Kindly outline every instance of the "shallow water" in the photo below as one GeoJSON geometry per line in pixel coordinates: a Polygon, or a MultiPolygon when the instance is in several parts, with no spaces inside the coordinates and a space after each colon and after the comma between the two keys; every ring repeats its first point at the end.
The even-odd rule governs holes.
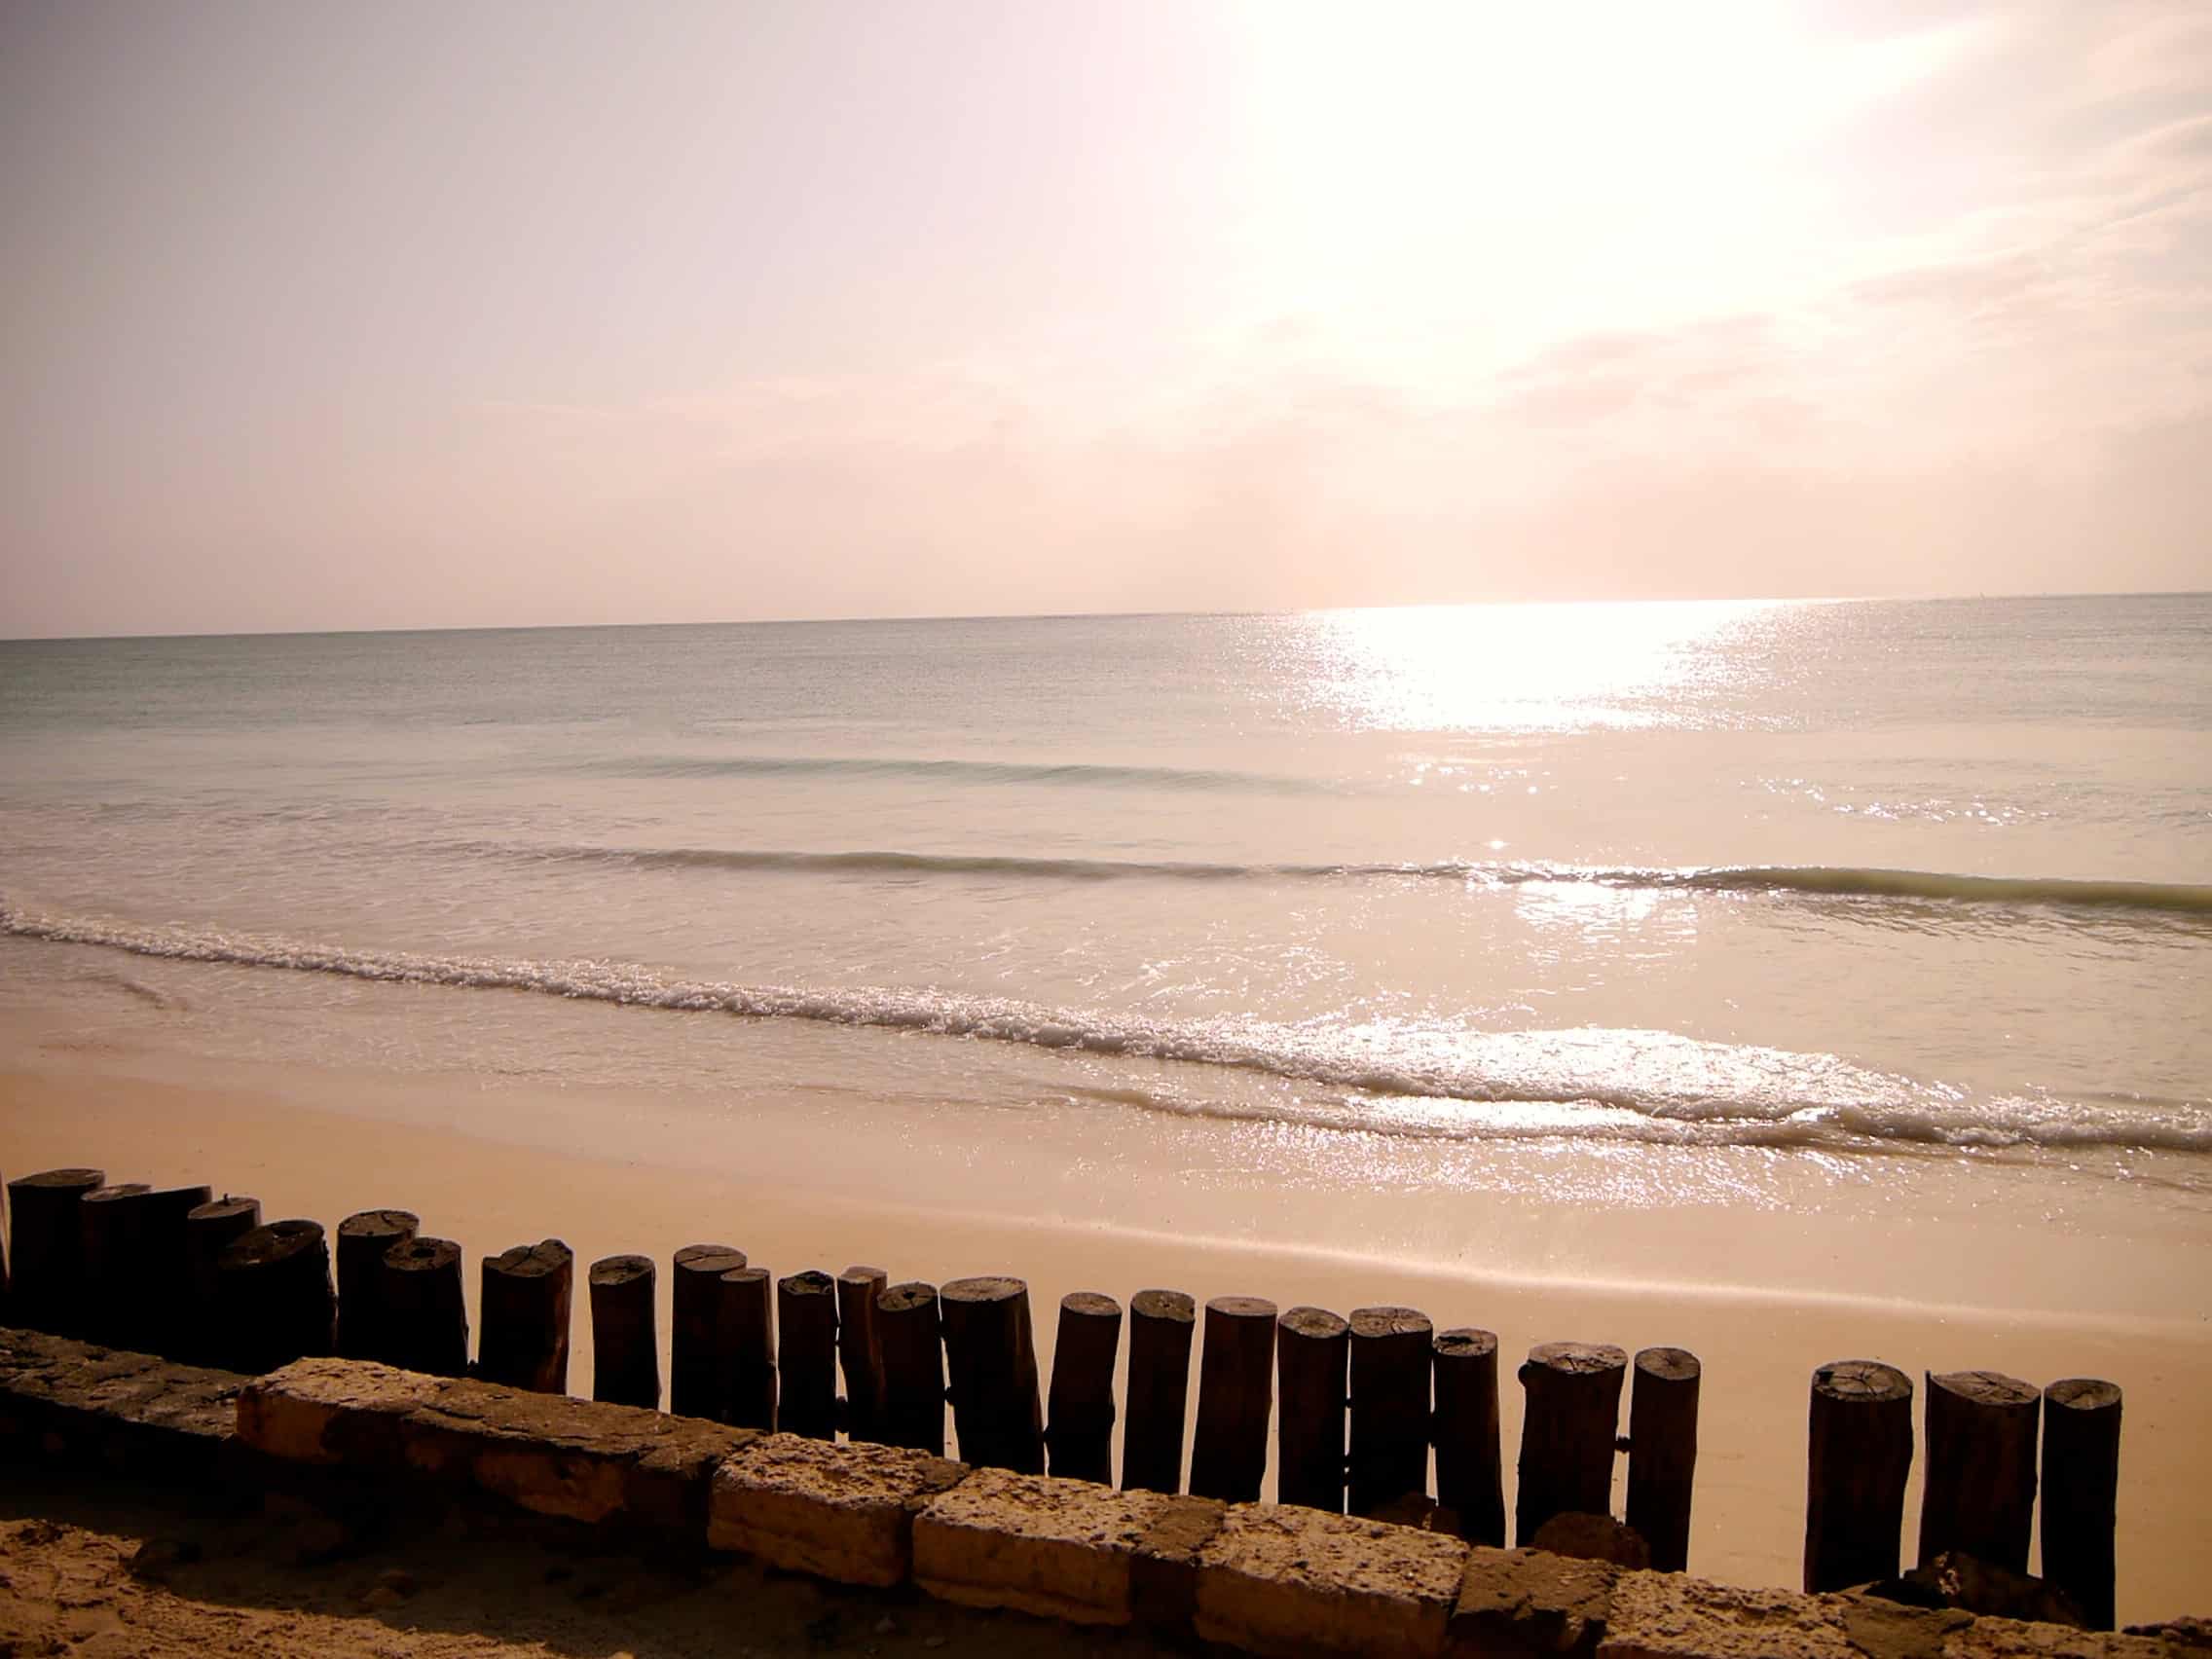
{"type": "Polygon", "coordinates": [[[2212,598],[2197,596],[1954,602],[1509,607],[1224,617],[1122,617],[0,644],[0,999],[14,1009],[95,1008],[199,1052],[699,1091],[762,1059],[781,1081],[833,1063],[837,1109],[860,1127],[875,1103],[1224,1119],[1234,1134],[1347,1132],[1443,1148],[1506,1139],[1807,1150],[1820,1156],[2038,1160],[2064,1170],[2212,1191],[2212,598]],[[627,1006],[582,1042],[560,1012],[579,999],[627,1006]],[[798,1033],[849,1028],[831,1052],[798,1033]]]}

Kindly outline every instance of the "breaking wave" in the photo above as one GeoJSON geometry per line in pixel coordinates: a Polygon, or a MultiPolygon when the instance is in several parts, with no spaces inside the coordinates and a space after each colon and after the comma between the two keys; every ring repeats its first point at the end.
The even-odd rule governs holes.
{"type": "Polygon", "coordinates": [[[0,932],[18,938],[106,947],[147,957],[340,976],[371,981],[513,991],[679,1012],[811,1021],[990,1041],[1094,1055],[1216,1067],[1345,1091],[1355,1099],[1223,1100],[1186,1089],[1143,1090],[1135,1103],[1161,1110],[1447,1139],[1573,1135],[1691,1144],[2102,1147],[2212,1152],[2212,1113],[2188,1101],[1976,1097],[1960,1088],[1858,1067],[1836,1056],[1703,1042],[1664,1032],[1589,1030],[1481,1033],[1390,1025],[1291,1025],[1235,1017],[1161,1019],[1106,1011],[1054,1009],[1016,1000],[904,988],[817,988],[680,979],[644,965],[587,959],[547,961],[360,949],[233,933],[25,913],[0,903],[0,932]]]}
{"type": "Polygon", "coordinates": [[[1394,877],[1448,880],[1492,887],[1553,884],[1638,890],[1805,896],[1870,901],[1891,900],[2006,907],[2054,907],[2143,912],[2212,920],[2212,886],[2094,879],[1989,876],[1887,868],[1768,866],[1652,867],[1484,863],[1479,861],[1287,863],[1118,860],[870,850],[827,852],[706,847],[518,847],[475,842],[469,851],[526,859],[606,863],[619,866],[897,875],[953,874],[1062,880],[1281,880],[1394,877]]]}

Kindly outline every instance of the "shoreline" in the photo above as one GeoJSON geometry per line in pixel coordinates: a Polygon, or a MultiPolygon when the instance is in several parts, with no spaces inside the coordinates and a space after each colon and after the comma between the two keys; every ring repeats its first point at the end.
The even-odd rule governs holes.
{"type": "MultiPolygon", "coordinates": [[[[871,1167],[841,1168],[834,1142],[769,1147],[753,1171],[664,1161],[650,1134],[625,1159],[486,1137],[425,1118],[427,1081],[178,1060],[23,1041],[19,1024],[0,1077],[0,1155],[8,1174],[89,1160],[117,1179],[194,1180],[260,1197],[267,1218],[307,1214],[330,1228],[353,1209],[395,1203],[421,1212],[425,1231],[462,1242],[472,1322],[479,1256],[548,1235],[566,1238],[582,1261],[632,1250],[664,1262],[683,1242],[725,1239],[776,1273],[873,1261],[897,1279],[1013,1272],[1030,1282],[1043,1371],[1049,1369],[1053,1305],[1066,1291],[1102,1288],[1122,1300],[1148,1284],[1336,1308],[1397,1302],[1423,1309],[1439,1328],[1471,1323],[1496,1331],[1507,1366],[1535,1342],[1568,1339],[1691,1348],[1707,1368],[1692,1570],[1739,1584],[1795,1585],[1802,1533],[1805,1387],[1813,1367],[1841,1357],[1881,1357],[1908,1372],[1997,1367],[2044,1383],[2071,1374],[2109,1376],[2128,1390],[2119,1538],[2122,1622],[2178,1615],[2200,1598],[2198,1565],[2212,1537],[2211,1319],[2051,1308],[1934,1305],[1788,1282],[1805,1264],[1771,1264],[1767,1285],[1717,1284],[1653,1261],[1651,1277],[1623,1277],[1345,1248],[1297,1230],[1296,1204],[1331,1195],[1290,1194],[1267,1236],[1207,1236],[1187,1230],[920,1203],[871,1167]],[[191,1081],[158,1082],[147,1070],[167,1069],[191,1081]]],[[[1514,1228],[1566,1235],[1605,1219],[1541,1197],[1464,1196],[1462,1204],[1505,1209],[1514,1228]]],[[[2183,1234],[2131,1263],[2182,1300],[2201,1277],[2206,1245],[2183,1234]]],[[[591,1340],[579,1294],[569,1386],[589,1393],[591,1340]]],[[[1521,1403],[1508,1375],[1500,1387],[1509,1484],[1521,1403]]],[[[540,1106],[557,1119],[580,1103],[524,1089],[507,1107],[540,1106]]],[[[1848,1242],[1862,1253],[1900,1248],[1875,1231],[1848,1242]]],[[[1917,1482],[1905,1514],[1908,1544],[1916,1527],[1917,1482]]],[[[670,1294],[664,1271],[659,1290],[664,1334],[670,1294]]]]}

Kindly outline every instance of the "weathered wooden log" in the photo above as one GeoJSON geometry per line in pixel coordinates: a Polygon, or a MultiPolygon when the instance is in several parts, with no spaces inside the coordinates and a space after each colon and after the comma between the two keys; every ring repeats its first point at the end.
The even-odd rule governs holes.
{"type": "Polygon", "coordinates": [[[1345,1318],[1321,1309],[1300,1306],[1288,1309],[1277,1320],[1277,1486],[1279,1502],[1341,1513],[1345,1505],[1346,1391],[1350,1326],[1345,1318]]]}
{"type": "Polygon", "coordinates": [[[382,1272],[386,1254],[392,1246],[416,1237],[421,1219],[412,1211],[396,1208],[382,1208],[351,1213],[339,1224],[336,1242],[338,1305],[337,1346],[340,1356],[400,1364],[387,1332],[384,1303],[387,1287],[382,1272]]]}
{"type": "Polygon", "coordinates": [[[1404,1307],[1373,1307],[1354,1310],[1350,1318],[1348,1506],[1351,1513],[1371,1517],[1405,1498],[1427,1497],[1433,1324],[1423,1313],[1404,1307]]]}
{"type": "Polygon", "coordinates": [[[1919,1548],[1921,1565],[1945,1552],[1961,1552],[2015,1572],[2025,1573],[2037,1486],[2037,1442],[2042,1391],[2029,1383],[1990,1370],[1926,1375],[1925,1416],[1926,1455],[1919,1548]]]}
{"type": "Polygon", "coordinates": [[[1277,1307],[1271,1300],[1228,1295],[1207,1302],[1190,1481],[1191,1493],[1235,1502],[1257,1501],[1266,1470],[1277,1307]]]}
{"type": "Polygon", "coordinates": [[[309,1219],[284,1219],[248,1231],[225,1247],[217,1261],[219,1321],[222,1329],[223,1368],[252,1374],[268,1373],[302,1357],[328,1356],[333,1350],[335,1303],[329,1248],[322,1226],[309,1219]]]}
{"type": "Polygon", "coordinates": [[[435,1376],[460,1377],[466,1373],[468,1347],[461,1247],[456,1242],[424,1234],[391,1244],[383,1258],[377,1301],[387,1362],[407,1370],[435,1376]]]}
{"type": "Polygon", "coordinates": [[[1686,1569],[1697,1443],[1698,1408],[1702,1369],[1697,1357],[1680,1348],[1656,1347],[1640,1350],[1635,1358],[1630,1410],[1630,1445],[1625,1521],[1646,1540],[1654,1570],[1681,1571],[1686,1569]]]}
{"type": "Polygon", "coordinates": [[[837,1322],[834,1279],[826,1271],[808,1270],[777,1280],[780,1389],[779,1425],[785,1432],[831,1442],[836,1438],[836,1361],[837,1322]]]}
{"type": "Polygon", "coordinates": [[[1044,1473],[1043,1421],[1027,1286],[1022,1280],[1002,1274],[950,1280],[939,1289],[940,1311],[950,1379],[949,1392],[960,1457],[969,1463],[1033,1474],[1044,1473]]]}
{"type": "Polygon", "coordinates": [[[1912,1383],[1899,1369],[1875,1361],[1854,1360],[1825,1365],[1814,1372],[1810,1398],[1807,1510],[1803,1584],[1806,1593],[1832,1591],[1899,1575],[1905,1488],[1913,1456],[1912,1383]]]}
{"type": "Polygon", "coordinates": [[[937,1291],[927,1283],[911,1281],[886,1287],[874,1300],[885,1373],[880,1433],[885,1443],[942,1456],[945,1389],[937,1291]]]}
{"type": "Polygon", "coordinates": [[[1110,1485],[1112,1481],[1112,1432],[1116,1417],[1113,1382],[1123,1319],[1121,1305],[1112,1297],[1096,1292],[1074,1292],[1061,1299],[1049,1396],[1047,1439],[1050,1473],[1110,1485]]]}
{"type": "Polygon", "coordinates": [[[1150,1288],[1134,1295],[1129,1308],[1128,1357],[1123,1454],[1123,1488],[1175,1493],[1181,1490],[1189,1389],[1190,1357],[1196,1326],[1194,1299],[1183,1292],[1150,1288]]]}
{"type": "MultiPolygon", "coordinates": [[[[12,1276],[9,1267],[9,1256],[5,1226],[0,1226],[0,1323],[14,1324],[9,1306],[12,1296],[12,1276]]],[[[6,1220],[5,1203],[6,1185],[4,1172],[0,1172],[0,1223],[6,1220]]]]}
{"type": "Polygon", "coordinates": [[[1457,1517],[1462,1537],[1473,1543],[1502,1548],[1505,1538],[1501,1468],[1496,1336],[1485,1329],[1457,1328],[1437,1334],[1433,1346],[1435,1410],[1432,1436],[1435,1448],[1438,1503],[1457,1517]]]}
{"type": "Polygon", "coordinates": [[[1555,1515],[1576,1512],[1609,1517],[1611,1481],[1627,1355],[1617,1346],[1548,1342],[1533,1346],[1518,1374],[1526,1392],[1523,1434],[1518,1466],[1515,1542],[1530,1547],[1538,1530],[1555,1515]]]}
{"type": "Polygon", "coordinates": [[[721,1278],[729,1339],[731,1402],[727,1421],[735,1426],[771,1430],[778,1425],[778,1362],[775,1336],[774,1285],[767,1270],[750,1266],[725,1272],[721,1278]]]}
{"type": "Polygon", "coordinates": [[[2122,1392],[2118,1385],[2101,1380],[2070,1379],[2051,1383],[2044,1393],[2041,1567],[2044,1578],[2075,1600],[2092,1629],[2112,1630],[2115,1622],[2115,1529],[2122,1392]]]}
{"type": "Polygon", "coordinates": [[[84,1245],[80,1202],[84,1196],[105,1185],[105,1172],[94,1167],[52,1169],[9,1181],[7,1188],[10,1217],[12,1271],[11,1318],[22,1327],[63,1336],[81,1336],[85,1328],[84,1245]]]}
{"type": "Polygon", "coordinates": [[[156,1351],[173,1359],[185,1359],[192,1327],[192,1285],[186,1236],[189,1215],[211,1198],[211,1190],[203,1184],[155,1189],[144,1211],[140,1279],[148,1339],[156,1351]]]}
{"type": "Polygon", "coordinates": [[[567,1393],[572,1299],[573,1252],[561,1239],[545,1239],[535,1245],[518,1245],[481,1263],[477,1375],[486,1381],[539,1393],[562,1395],[567,1393]]]}
{"type": "Polygon", "coordinates": [[[618,1254],[594,1262],[587,1274],[594,1350],[594,1400],[657,1410],[660,1401],[661,1383],[655,1309],[655,1267],[650,1257],[618,1254]]]}
{"type": "Polygon", "coordinates": [[[177,1339],[181,1357],[195,1364],[217,1365],[226,1346],[219,1302],[218,1261],[223,1250],[233,1241],[262,1225],[260,1203],[255,1198],[228,1196],[196,1206],[186,1217],[184,1239],[188,1290],[186,1316],[177,1339]]]}
{"type": "Polygon", "coordinates": [[[727,1422],[735,1400],[734,1331],[726,1314],[731,1287],[723,1283],[723,1275],[749,1266],[745,1252],[724,1244],[695,1243],[679,1248],[673,1259],[672,1285],[673,1298],[669,1403],[671,1413],[727,1422]]]}
{"type": "Polygon", "coordinates": [[[87,1337],[96,1343],[143,1351],[153,1346],[144,1328],[147,1316],[135,1271],[145,1255],[145,1221],[153,1188],[143,1182],[104,1185],[84,1195],[79,1203],[84,1277],[84,1326],[87,1337]]]}
{"type": "Polygon", "coordinates": [[[839,1337],[839,1362],[845,1385],[844,1425],[851,1440],[880,1442],[881,1402],[884,1384],[882,1352],[876,1319],[876,1297],[888,1284],[888,1273],[878,1267],[850,1266],[837,1277],[837,1313],[839,1337]]]}

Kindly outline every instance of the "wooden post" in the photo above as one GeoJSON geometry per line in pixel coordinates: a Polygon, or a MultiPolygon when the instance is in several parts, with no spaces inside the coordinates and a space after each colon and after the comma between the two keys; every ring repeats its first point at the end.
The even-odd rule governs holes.
{"type": "Polygon", "coordinates": [[[1419,1310],[1395,1306],[1354,1309],[1349,1322],[1349,1422],[1348,1507],[1352,1514],[1373,1516],[1404,1496],[1426,1497],[1431,1406],[1430,1369],[1433,1326],[1419,1310]]]}
{"type": "Polygon", "coordinates": [[[1074,1291],[1061,1299],[1049,1398],[1048,1453],[1050,1473],[1112,1485],[1112,1432],[1116,1415],[1113,1387],[1114,1371],[1119,1349],[1123,1315],[1119,1303],[1109,1295],[1074,1291]]]}
{"type": "Polygon", "coordinates": [[[221,1253],[232,1241],[261,1226],[261,1205],[256,1198],[228,1196],[196,1206],[186,1217],[184,1238],[188,1291],[188,1317],[180,1333],[179,1346],[186,1360],[200,1364],[218,1364],[227,1343],[220,1313],[218,1265],[221,1253]]]}
{"type": "Polygon", "coordinates": [[[1630,1448],[1625,1520],[1647,1540],[1654,1570],[1682,1572],[1686,1567],[1697,1443],[1697,1419],[1702,1369],[1697,1357],[1677,1347],[1652,1347],[1637,1353],[1630,1410],[1630,1448]]]}
{"type": "Polygon", "coordinates": [[[780,1426],[786,1432],[819,1440],[836,1440],[836,1316],[835,1282],[826,1271],[808,1270],[777,1280],[777,1313],[779,1329],[780,1426]]]}
{"type": "Polygon", "coordinates": [[[1550,1342],[1533,1346],[1518,1375],[1526,1392],[1516,1508],[1516,1544],[1528,1548],[1544,1523],[1565,1512],[1610,1515],[1610,1493],[1620,1399],[1628,1357],[1617,1346],[1550,1342]]]}
{"type": "Polygon", "coordinates": [[[1927,1444],[1919,1552],[1921,1566],[1945,1551],[1959,1551],[2018,1573],[2025,1573],[2037,1485],[2036,1462],[2041,1391],[2029,1383],[1989,1370],[1926,1375],[1925,1430],[1927,1444]]]}
{"type": "Polygon", "coordinates": [[[1285,1310],[1277,1322],[1277,1482],[1279,1502],[1341,1513],[1345,1504],[1346,1390],[1350,1325],[1341,1316],[1320,1309],[1302,1306],[1285,1310]]]}
{"type": "Polygon", "coordinates": [[[2115,1526],[2122,1394],[2119,1385],[2100,1380],[2071,1379],[2052,1383],[2044,1392],[2041,1566],[2044,1577],[2074,1600],[2093,1630],[2112,1630],[2115,1623],[2115,1526]]]}
{"type": "Polygon", "coordinates": [[[1193,1494],[1236,1502],[1257,1501],[1266,1469],[1276,1308],[1272,1302],[1257,1297],[1226,1296],[1208,1301],[1201,1356],[1197,1424],[1194,1435],[1190,1490],[1193,1494]]]}
{"type": "Polygon", "coordinates": [[[1129,1346],[1123,1454],[1123,1488],[1173,1493],[1181,1491],[1188,1398],[1190,1358],[1195,1329],[1195,1300],[1177,1290],[1146,1289],[1133,1296],[1129,1310],[1129,1346]]]}
{"type": "Polygon", "coordinates": [[[560,1239],[546,1239],[535,1245],[519,1245],[482,1261],[480,1274],[480,1330],[477,1374],[486,1381],[539,1393],[562,1395],[567,1392],[572,1292],[572,1251],[560,1239]]]}
{"type": "Polygon", "coordinates": [[[357,1212],[340,1222],[337,1235],[338,1351],[342,1357],[398,1363],[388,1333],[383,1301],[387,1288],[382,1272],[386,1253],[394,1245],[416,1237],[421,1218],[406,1209],[384,1208],[357,1212]]]}
{"type": "Polygon", "coordinates": [[[889,1282],[885,1269],[852,1265],[837,1276],[837,1313],[839,1333],[839,1359],[845,1382],[845,1427],[851,1440],[881,1441],[881,1403],[884,1385],[883,1360],[876,1315],[876,1298],[889,1282]]]}
{"type": "Polygon", "coordinates": [[[383,1257],[376,1302],[387,1362],[403,1369],[435,1376],[460,1377],[467,1371],[467,1327],[463,1288],[462,1250],[456,1241],[421,1235],[391,1244],[383,1257]]]}
{"type": "Polygon", "coordinates": [[[147,1338],[154,1350],[173,1359],[183,1359],[191,1329],[192,1289],[186,1236],[189,1215],[211,1198],[210,1188],[201,1185],[154,1190],[145,1207],[141,1247],[144,1255],[138,1272],[147,1338]]]}
{"type": "Polygon", "coordinates": [[[618,1254],[594,1262],[587,1276],[594,1347],[594,1400],[654,1409],[659,1405],[661,1386],[654,1298],[656,1272],[650,1257],[618,1254]]]}
{"type": "Polygon", "coordinates": [[[1856,1360],[1823,1366],[1813,1373],[1809,1421],[1808,1490],[1803,1589],[1808,1593],[1834,1591],[1899,1575],[1903,1499],[1913,1455],[1912,1383],[1899,1369],[1878,1362],[1856,1360]]]}
{"type": "Polygon", "coordinates": [[[1461,1536],[1471,1543],[1502,1548],[1505,1540],[1495,1334],[1476,1328],[1457,1328],[1437,1334],[1433,1346],[1435,1418],[1433,1430],[1438,1503],[1457,1516],[1461,1536]]]}
{"type": "Polygon", "coordinates": [[[79,1336],[85,1327],[83,1229],[79,1205],[84,1196],[105,1185],[105,1172],[99,1168],[56,1168],[9,1181],[7,1189],[10,1209],[13,1278],[10,1317],[22,1327],[63,1336],[79,1336]]]}
{"type": "Polygon", "coordinates": [[[882,1432],[885,1443],[942,1456],[943,1449],[944,1381],[937,1291],[927,1283],[911,1281],[887,1287],[876,1296],[876,1312],[884,1364],[882,1432]]]}
{"type": "Polygon", "coordinates": [[[973,1464],[1034,1474],[1044,1473],[1043,1427],[1027,1287],[1019,1278],[991,1275],[951,1280],[940,1289],[940,1309],[950,1380],[949,1391],[960,1458],[973,1464]]]}
{"type": "Polygon", "coordinates": [[[731,1402],[727,1421],[734,1426],[772,1430],[777,1426],[778,1370],[771,1276],[766,1270],[749,1266],[725,1272],[721,1276],[729,1337],[731,1402]]]}
{"type": "Polygon", "coordinates": [[[729,1245],[698,1243],[680,1247],[673,1259],[672,1286],[673,1294],[669,1409],[675,1414],[727,1422],[734,1399],[734,1370],[725,1309],[729,1289],[722,1276],[748,1266],[746,1253],[729,1245]]]}
{"type": "Polygon", "coordinates": [[[310,1219],[284,1219],[251,1230],[232,1241],[217,1258],[218,1303],[224,1348],[223,1368],[252,1374],[268,1373],[302,1357],[327,1356],[332,1352],[335,1305],[329,1250],[322,1227],[310,1219]]]}
{"type": "Polygon", "coordinates": [[[134,1270],[145,1254],[145,1219],[152,1187],[141,1182],[101,1186],[84,1195],[79,1203],[84,1278],[84,1329],[89,1340],[112,1346],[143,1350],[148,1347],[134,1270]]]}

